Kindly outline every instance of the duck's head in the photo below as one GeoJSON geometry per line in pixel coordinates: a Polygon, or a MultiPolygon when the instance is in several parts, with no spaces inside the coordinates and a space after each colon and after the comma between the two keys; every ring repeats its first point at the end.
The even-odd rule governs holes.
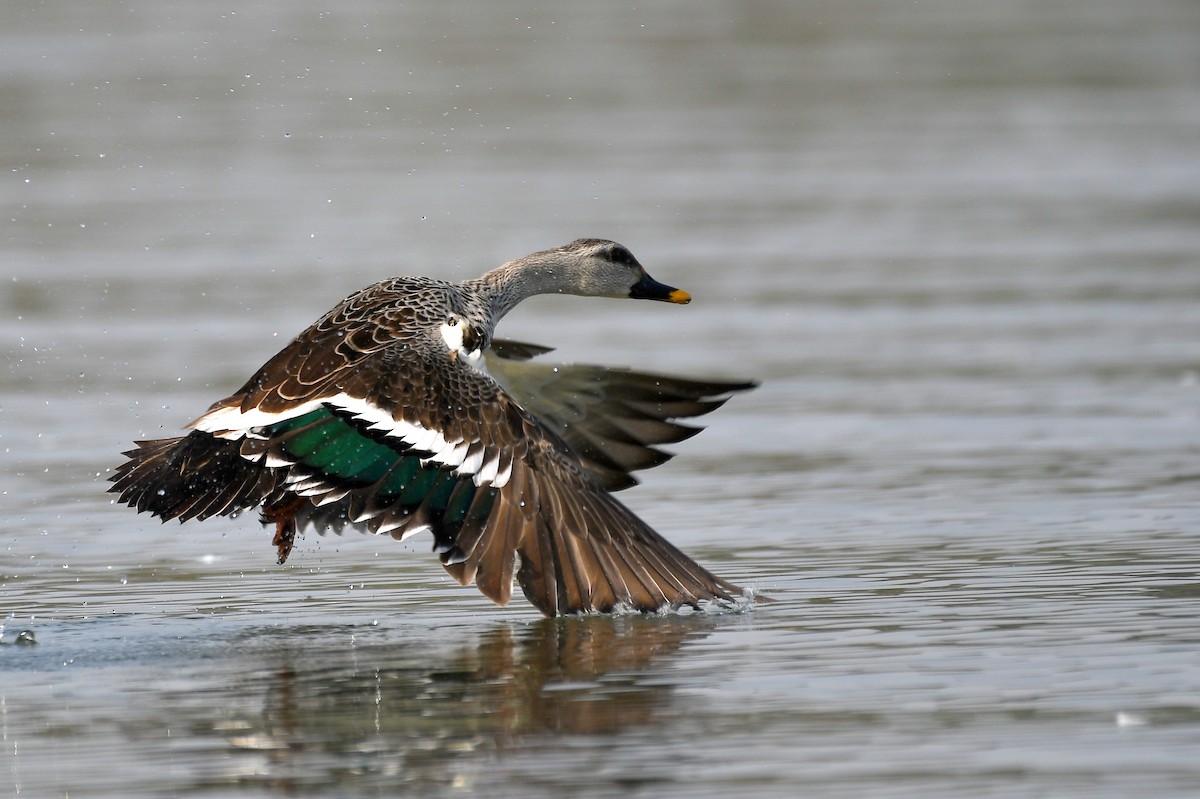
{"type": "Polygon", "coordinates": [[[691,297],[687,292],[661,283],[650,277],[628,248],[616,242],[600,239],[580,239],[560,247],[527,257],[534,263],[533,270],[542,272],[553,286],[548,286],[552,292],[594,296],[656,300],[680,304],[690,303],[691,297]]]}

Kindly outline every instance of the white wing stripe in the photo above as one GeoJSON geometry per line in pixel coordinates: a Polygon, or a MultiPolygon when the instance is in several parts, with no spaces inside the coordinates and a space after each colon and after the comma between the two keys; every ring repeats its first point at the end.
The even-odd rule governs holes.
{"type": "Polygon", "coordinates": [[[481,458],[484,458],[484,462],[475,474],[474,480],[478,486],[490,482],[497,487],[503,486],[507,480],[500,482],[497,481],[498,470],[500,454],[499,451],[493,451],[489,453],[481,452],[481,458]]]}
{"type": "Polygon", "coordinates": [[[513,460],[511,456],[509,456],[503,469],[499,470],[496,476],[493,480],[493,485],[500,487],[504,486],[510,480],[513,464],[513,460]]]}
{"type": "Polygon", "coordinates": [[[468,451],[464,456],[458,470],[460,474],[474,474],[477,480],[481,480],[483,476],[480,470],[485,452],[485,448],[477,443],[468,446],[468,451]]]}
{"type": "MultiPolygon", "coordinates": [[[[244,411],[236,407],[220,407],[205,414],[191,423],[188,427],[206,432],[218,437],[233,440],[256,436],[256,429],[305,415],[326,405],[334,406],[366,424],[369,429],[400,440],[421,453],[430,453],[422,462],[455,469],[461,475],[473,475],[476,485],[490,483],[498,488],[506,484],[510,475],[511,461],[503,471],[499,469],[500,452],[471,451],[478,442],[464,439],[447,440],[439,430],[427,428],[418,423],[394,418],[391,414],[366,400],[342,394],[307,401],[281,412],[269,412],[256,408],[244,411]]],[[[268,465],[276,465],[273,460],[268,465]]]]}

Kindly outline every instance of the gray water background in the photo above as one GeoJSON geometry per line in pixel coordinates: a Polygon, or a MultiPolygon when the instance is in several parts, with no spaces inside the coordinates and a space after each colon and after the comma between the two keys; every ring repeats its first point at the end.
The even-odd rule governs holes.
{"type": "Polygon", "coordinates": [[[1183,797],[1200,792],[1200,5],[1186,0],[983,0],[599,3],[212,3],[48,1],[0,7],[0,624],[0,784],[14,796],[979,797],[1183,797]],[[559,347],[555,357],[763,381],[706,420],[710,428],[623,498],[664,534],[718,573],[766,592],[778,601],[740,615],[542,621],[520,597],[506,610],[447,580],[423,541],[306,536],[286,567],[275,566],[268,536],[251,517],[169,526],[111,504],[104,479],[133,439],[174,434],[346,293],[393,273],[468,278],[512,257],[585,235],[627,243],[656,278],[691,291],[692,306],[539,297],[506,319],[505,334],[559,347]]]}

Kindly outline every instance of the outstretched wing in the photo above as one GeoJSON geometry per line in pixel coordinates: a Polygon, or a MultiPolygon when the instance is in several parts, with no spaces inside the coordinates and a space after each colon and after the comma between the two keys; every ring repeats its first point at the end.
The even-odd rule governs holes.
{"type": "Polygon", "coordinates": [[[420,346],[428,343],[428,334],[445,316],[436,310],[448,305],[449,286],[425,278],[395,278],[372,285],[350,296],[298,336],[271,359],[233,395],[212,405],[205,414],[188,426],[222,437],[241,437],[240,431],[256,420],[271,421],[281,416],[293,417],[315,407],[328,396],[339,394],[361,397],[372,393],[380,380],[396,378],[400,364],[418,363],[420,346]]]}
{"type": "Polygon", "coordinates": [[[228,515],[281,499],[281,484],[286,474],[259,457],[248,459],[241,452],[255,426],[268,426],[304,415],[309,410],[320,408],[326,396],[340,393],[343,383],[356,384],[359,397],[371,379],[371,363],[385,351],[402,352],[412,344],[412,332],[421,330],[420,308],[414,307],[411,295],[426,295],[430,307],[438,307],[436,292],[445,292],[445,285],[425,278],[396,278],[373,285],[348,297],[274,356],[235,394],[214,404],[204,415],[192,423],[193,432],[185,437],[137,442],[137,447],[124,453],[128,459],[116,468],[109,491],[120,494],[120,501],[166,520],[204,519],[213,515],[228,515]],[[366,371],[357,375],[360,363],[366,371]]]}
{"type": "Polygon", "coordinates": [[[720,407],[735,393],[752,389],[757,383],[689,379],[586,364],[550,365],[529,361],[533,357],[551,350],[537,345],[496,339],[485,359],[488,371],[517,402],[561,438],[578,455],[584,467],[605,490],[614,491],[638,484],[630,472],[657,466],[674,456],[656,445],[681,442],[697,434],[702,428],[681,424],[672,420],[702,416],[720,407]]]}

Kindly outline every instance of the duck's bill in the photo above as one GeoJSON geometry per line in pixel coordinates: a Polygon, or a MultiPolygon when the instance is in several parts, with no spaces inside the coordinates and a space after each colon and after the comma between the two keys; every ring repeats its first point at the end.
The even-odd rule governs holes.
{"type": "Polygon", "coordinates": [[[641,280],[631,288],[629,296],[635,299],[646,299],[662,301],[680,304],[688,304],[691,300],[690,295],[685,291],[658,282],[645,273],[641,280]]]}

